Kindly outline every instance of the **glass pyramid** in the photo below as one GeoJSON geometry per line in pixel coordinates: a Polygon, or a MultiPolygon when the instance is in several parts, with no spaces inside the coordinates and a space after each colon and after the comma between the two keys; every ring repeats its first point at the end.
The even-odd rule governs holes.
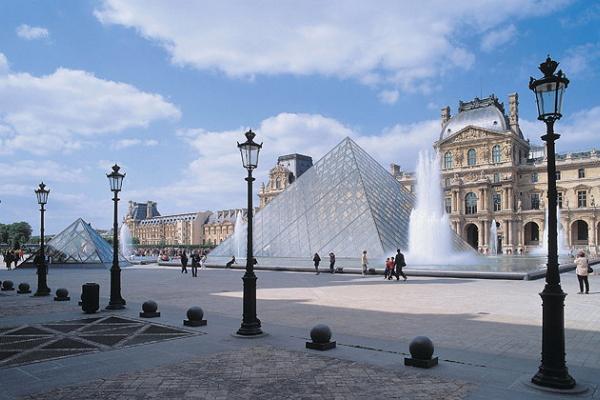
{"type": "MultiPolygon", "coordinates": [[[[111,267],[113,254],[112,246],[105,240],[86,222],[83,219],[79,218],[47,243],[45,252],[46,256],[51,257],[51,266],[55,264],[104,264],[111,267]]],[[[119,254],[119,263],[121,266],[130,264],[123,256],[119,254]]],[[[23,263],[33,263],[34,254],[23,263]]]]}
{"type": "MultiPolygon", "coordinates": [[[[415,199],[414,195],[403,188],[401,184],[376,161],[350,138],[346,138],[330,151],[291,185],[256,214],[254,220],[254,255],[258,257],[310,257],[317,251],[322,257],[332,251],[339,257],[359,258],[362,250],[367,250],[370,257],[384,257],[395,252],[397,248],[406,250],[408,246],[408,232],[410,215],[415,199]]],[[[211,256],[230,256],[238,253],[234,234],[212,251],[211,256]]],[[[457,250],[465,250],[469,246],[454,234],[454,244],[457,250]]],[[[240,254],[245,255],[245,235],[240,246],[240,254]]]]}

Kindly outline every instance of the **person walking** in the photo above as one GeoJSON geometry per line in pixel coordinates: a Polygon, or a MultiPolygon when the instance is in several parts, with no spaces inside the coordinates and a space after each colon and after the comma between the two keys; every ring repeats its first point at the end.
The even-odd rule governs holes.
{"type": "Polygon", "coordinates": [[[364,276],[365,276],[367,272],[368,264],[367,251],[365,250],[363,250],[361,258],[362,274],[364,276]]]}
{"type": "Polygon", "coordinates": [[[191,257],[192,277],[197,277],[198,266],[199,264],[200,258],[197,252],[194,252],[191,257]]]}
{"type": "Polygon", "coordinates": [[[406,266],[404,255],[401,253],[400,249],[397,249],[397,253],[394,264],[395,264],[395,275],[397,280],[399,280],[399,276],[401,275],[405,281],[407,280],[407,276],[404,274],[402,270],[404,266],[406,266]]]}
{"type": "Polygon", "coordinates": [[[184,271],[187,275],[188,271],[187,270],[188,258],[184,250],[182,253],[180,258],[182,269],[181,273],[184,273],[184,271]]]}
{"type": "Polygon", "coordinates": [[[10,250],[7,250],[4,255],[4,259],[6,266],[8,270],[11,270],[12,258],[12,254],[10,250]]]}
{"type": "Polygon", "coordinates": [[[207,257],[206,254],[202,254],[202,255],[199,260],[200,265],[200,269],[204,269],[204,268],[206,261],[207,257]]]}
{"type": "Polygon", "coordinates": [[[575,260],[576,268],[576,274],[578,279],[580,290],[577,294],[584,294],[584,284],[585,286],[585,294],[589,294],[589,284],[588,280],[589,268],[589,263],[584,251],[579,251],[575,260]]]}
{"type": "Polygon", "coordinates": [[[232,256],[232,259],[228,262],[226,263],[225,268],[232,268],[232,265],[237,262],[236,261],[235,256],[232,256]]]}
{"type": "Polygon", "coordinates": [[[390,258],[387,258],[385,262],[384,273],[384,280],[388,279],[388,278],[391,274],[391,270],[392,266],[390,258]]]}
{"type": "Polygon", "coordinates": [[[314,267],[317,275],[320,273],[318,269],[321,259],[318,253],[315,253],[313,257],[314,267]]]}
{"type": "Polygon", "coordinates": [[[329,265],[330,273],[333,274],[334,272],[334,268],[336,260],[335,258],[335,254],[332,252],[330,252],[329,255],[329,259],[330,263],[329,265]]]}

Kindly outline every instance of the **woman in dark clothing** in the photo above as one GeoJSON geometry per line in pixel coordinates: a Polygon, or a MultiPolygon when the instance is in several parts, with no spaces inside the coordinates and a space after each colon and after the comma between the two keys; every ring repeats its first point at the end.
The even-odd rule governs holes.
{"type": "Polygon", "coordinates": [[[191,257],[192,276],[195,277],[197,277],[198,266],[200,261],[200,257],[197,253],[193,253],[191,257]]]}
{"type": "Polygon", "coordinates": [[[321,260],[320,255],[319,257],[318,253],[315,253],[313,259],[315,269],[317,276],[319,273],[319,269],[318,271],[319,264],[321,260]]]}
{"type": "Polygon", "coordinates": [[[184,273],[184,271],[187,275],[188,271],[187,270],[188,258],[184,250],[181,256],[182,273],[184,273]]]}
{"type": "Polygon", "coordinates": [[[332,252],[330,252],[329,255],[330,259],[330,263],[329,267],[330,269],[330,273],[334,274],[335,258],[335,254],[332,252]]]}

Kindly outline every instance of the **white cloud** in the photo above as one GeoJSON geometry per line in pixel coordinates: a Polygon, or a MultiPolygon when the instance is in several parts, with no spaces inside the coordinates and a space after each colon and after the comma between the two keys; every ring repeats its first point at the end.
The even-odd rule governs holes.
{"type": "Polygon", "coordinates": [[[25,73],[11,73],[0,76],[0,123],[5,131],[9,129],[13,133],[0,135],[0,152],[23,150],[36,154],[70,151],[79,149],[85,144],[93,141],[98,135],[115,133],[136,127],[146,127],[152,122],[163,119],[178,119],[181,114],[178,108],[165,100],[160,95],[144,92],[128,84],[101,79],[88,72],[59,68],[53,74],[38,77],[25,73]]]}
{"type": "Polygon", "coordinates": [[[8,61],[6,57],[3,53],[0,52],[0,75],[5,74],[3,73],[8,73],[9,69],[9,66],[8,61]]]}
{"type": "Polygon", "coordinates": [[[8,178],[13,181],[16,176],[21,180],[32,178],[36,182],[40,180],[68,183],[79,182],[84,182],[86,179],[82,169],[69,167],[50,160],[17,160],[9,163],[0,163],[0,179],[8,178]]]}
{"type": "Polygon", "coordinates": [[[134,28],[141,36],[160,43],[170,55],[173,64],[189,66],[203,70],[216,70],[233,77],[251,77],[257,74],[285,74],[306,75],[317,74],[345,79],[352,78],[369,85],[378,85],[406,90],[431,90],[434,81],[449,70],[470,67],[474,61],[474,54],[454,38],[455,34],[478,36],[508,21],[550,13],[566,4],[568,0],[555,1],[539,0],[495,0],[476,2],[469,0],[454,0],[451,7],[441,7],[437,0],[424,0],[417,2],[379,1],[376,6],[368,2],[342,0],[323,2],[310,1],[292,2],[267,1],[263,2],[196,2],[148,0],[105,0],[94,13],[103,24],[116,24],[134,28]]]}
{"type": "Polygon", "coordinates": [[[600,59],[600,42],[588,43],[569,49],[564,56],[560,66],[567,74],[567,76],[584,76],[588,74],[595,75],[598,73],[597,66],[600,59]]]}
{"type": "MultiPolygon", "coordinates": [[[[407,170],[414,170],[417,152],[422,149],[431,149],[433,143],[438,137],[440,130],[439,121],[424,121],[407,125],[396,125],[378,133],[365,134],[337,120],[316,114],[282,113],[266,119],[254,130],[257,134],[256,141],[265,142],[260,154],[259,167],[254,176],[258,179],[254,190],[259,191],[260,183],[268,181],[268,172],[276,163],[278,156],[291,153],[298,153],[310,155],[315,163],[345,137],[351,137],[387,169],[391,162],[400,163],[407,170]]],[[[169,202],[182,209],[193,207],[201,203],[203,208],[214,209],[245,206],[239,203],[244,197],[246,187],[243,179],[246,173],[241,164],[241,160],[235,142],[244,140],[243,133],[249,128],[240,127],[235,129],[217,132],[200,129],[191,129],[178,132],[179,137],[190,144],[197,152],[198,158],[191,163],[183,173],[180,181],[158,192],[153,189],[139,190],[134,193],[127,193],[133,198],[150,198],[169,202]]]]}
{"type": "Polygon", "coordinates": [[[128,148],[134,146],[154,147],[158,145],[158,141],[153,139],[144,140],[140,139],[120,139],[122,140],[115,141],[112,145],[113,148],[118,150],[128,148]]]}
{"type": "Polygon", "coordinates": [[[386,104],[395,104],[397,101],[399,97],[399,91],[397,90],[384,90],[380,92],[378,96],[380,101],[386,104]]]}
{"type": "Polygon", "coordinates": [[[516,27],[512,24],[498,29],[492,30],[486,33],[482,38],[480,48],[485,52],[490,52],[501,46],[510,42],[516,37],[517,33],[516,27]]]}
{"type": "Polygon", "coordinates": [[[49,35],[48,29],[41,27],[36,27],[30,26],[26,24],[21,24],[16,30],[17,35],[21,38],[27,40],[31,40],[47,38],[49,35]]]}

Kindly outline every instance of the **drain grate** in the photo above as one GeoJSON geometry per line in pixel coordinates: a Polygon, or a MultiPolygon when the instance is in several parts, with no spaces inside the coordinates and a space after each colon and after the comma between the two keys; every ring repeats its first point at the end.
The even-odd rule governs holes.
{"type": "Polygon", "coordinates": [[[9,367],[61,358],[134,345],[150,343],[202,334],[204,332],[192,332],[156,324],[151,322],[112,316],[96,318],[89,318],[66,321],[50,322],[42,325],[7,327],[0,330],[0,367],[9,367]]]}
{"type": "Polygon", "coordinates": [[[32,349],[38,346],[48,342],[53,338],[48,337],[46,338],[39,338],[31,340],[13,342],[8,344],[4,344],[0,346],[0,349],[7,350],[27,350],[32,349]]]}
{"type": "Polygon", "coordinates": [[[39,328],[29,326],[10,332],[9,334],[13,336],[17,335],[21,336],[30,335],[48,335],[52,333],[39,328]]]}
{"type": "Polygon", "coordinates": [[[67,333],[78,329],[84,326],[86,326],[81,324],[75,325],[61,325],[55,324],[57,325],[43,325],[44,328],[48,328],[54,330],[64,333],[67,333]]]}
{"type": "Polygon", "coordinates": [[[82,338],[90,341],[108,346],[113,346],[129,336],[125,335],[81,335],[82,338]]]}
{"type": "Polygon", "coordinates": [[[90,344],[85,343],[69,338],[64,338],[45,346],[41,348],[46,349],[96,349],[96,347],[90,344]]]}

